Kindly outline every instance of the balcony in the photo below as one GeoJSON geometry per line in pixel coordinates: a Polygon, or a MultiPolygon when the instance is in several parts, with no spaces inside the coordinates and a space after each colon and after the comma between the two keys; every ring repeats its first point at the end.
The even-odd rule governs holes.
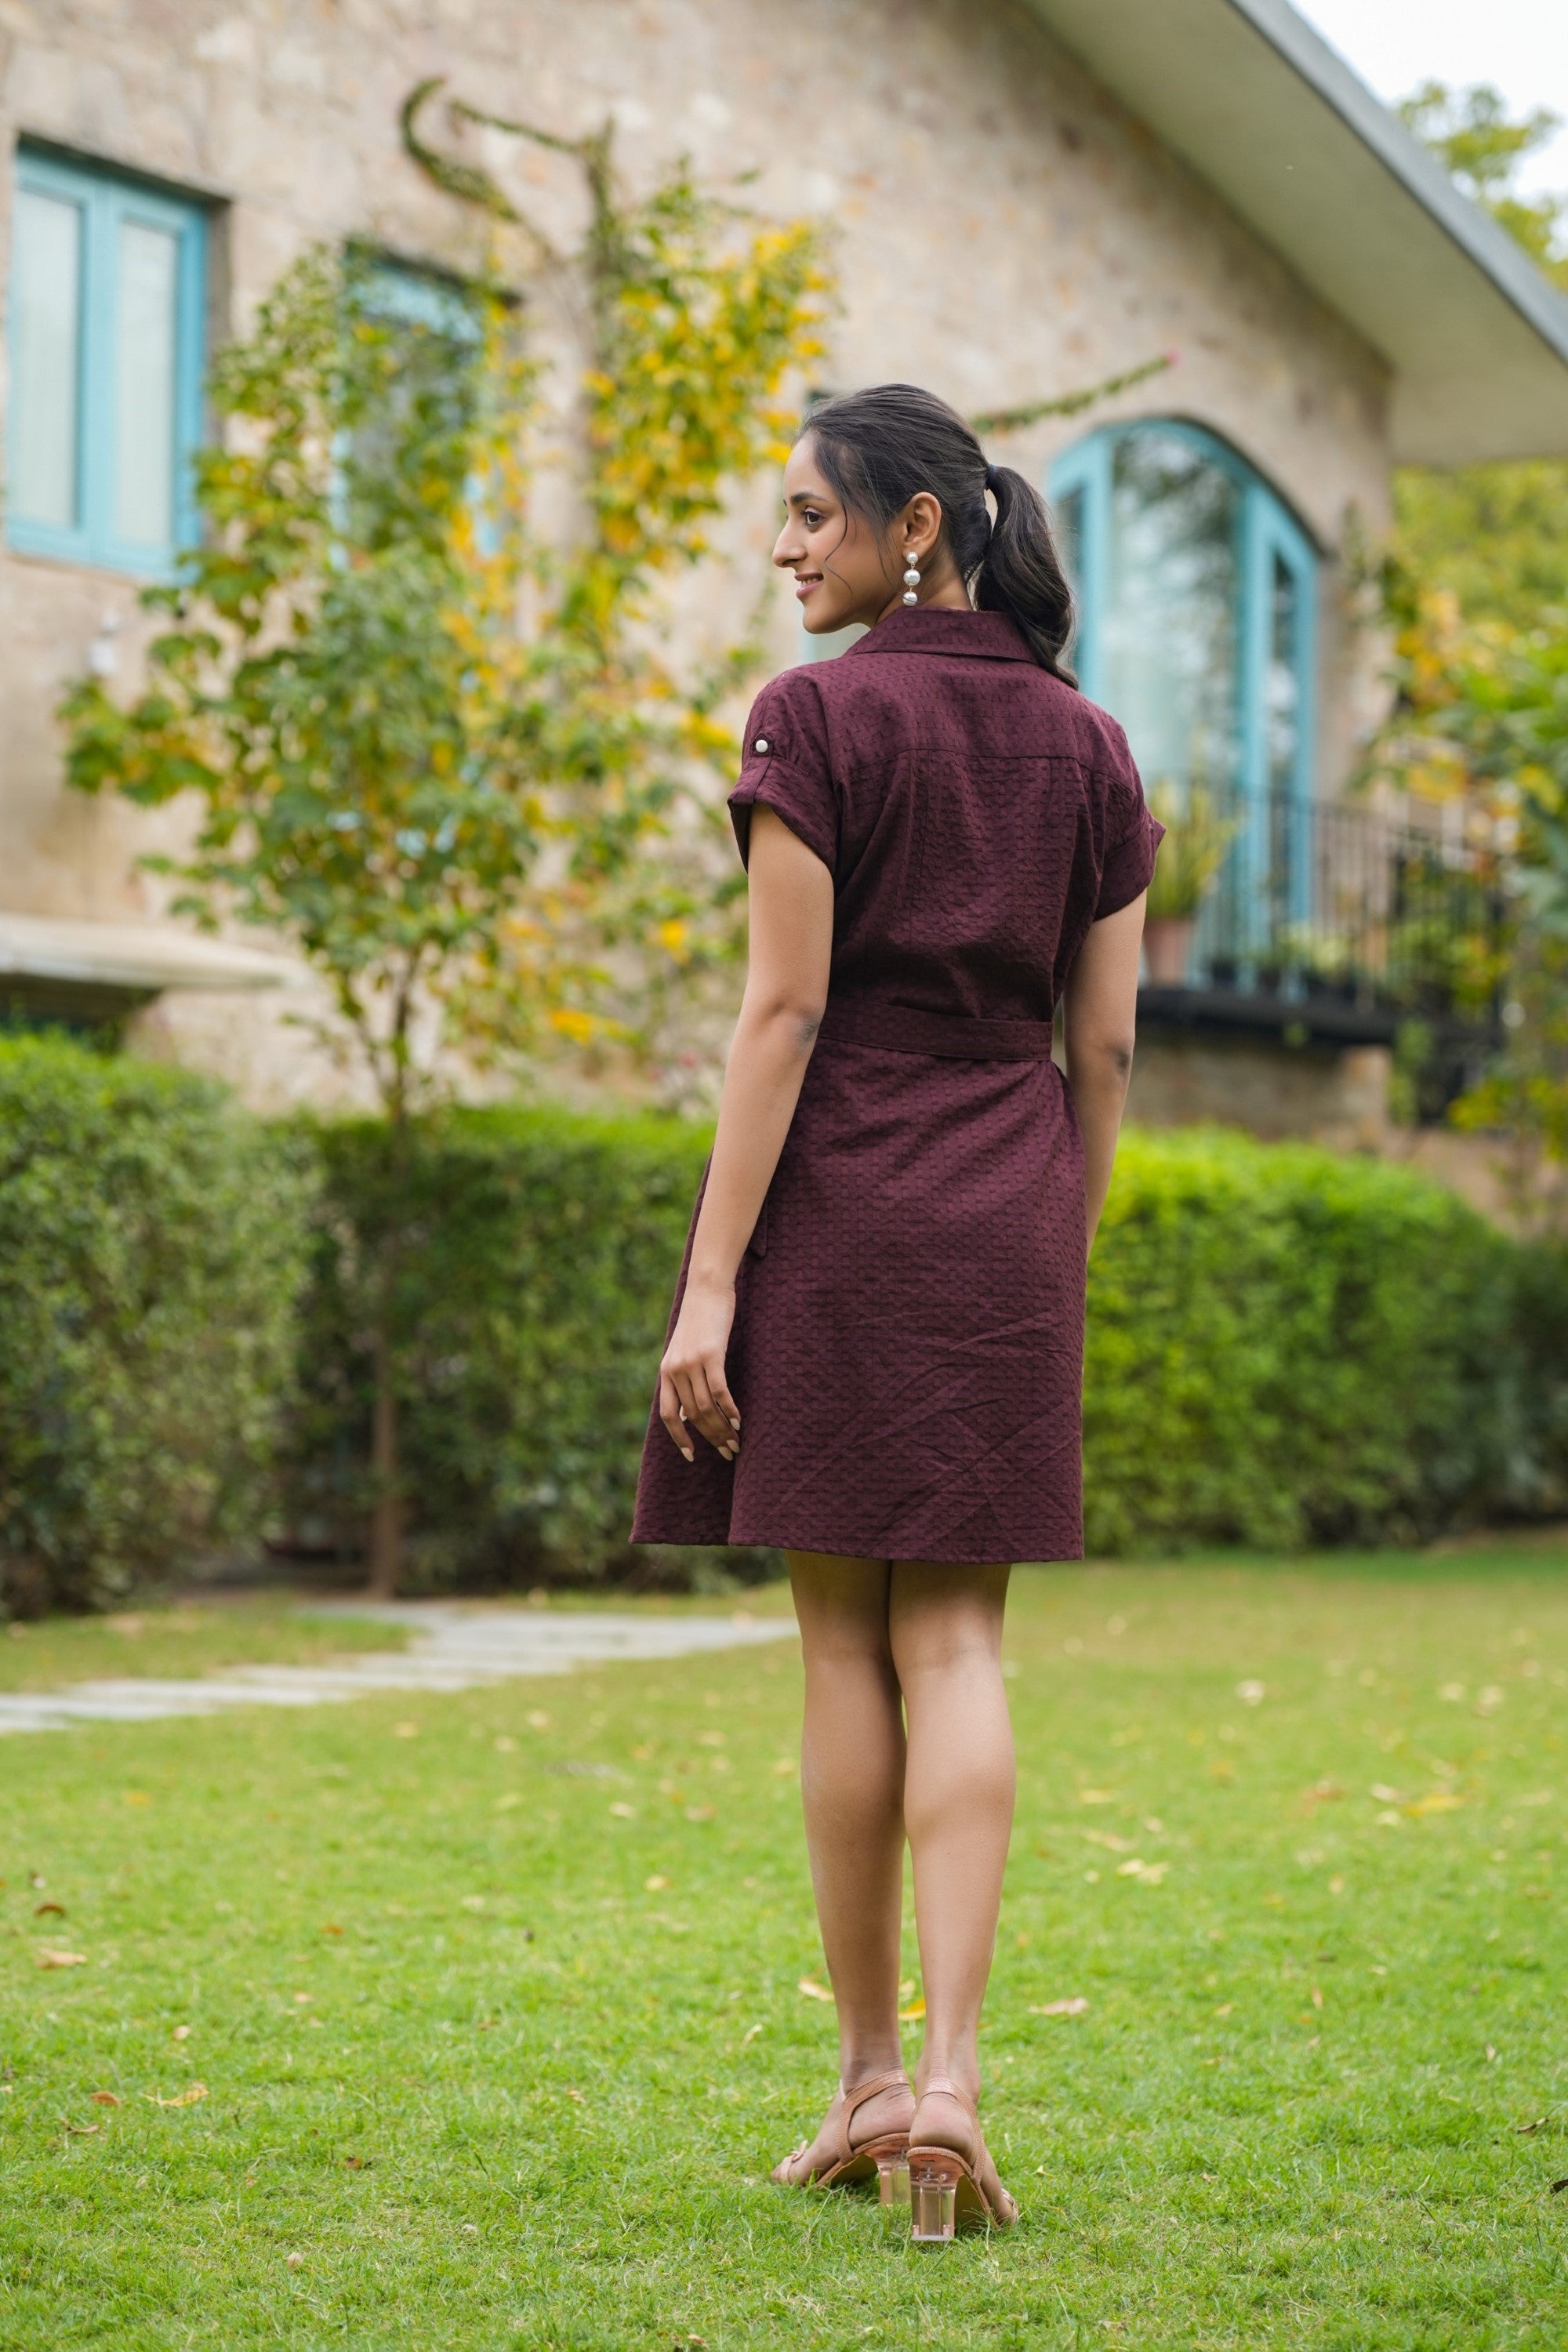
{"type": "Polygon", "coordinates": [[[1187,921],[1150,914],[1139,1006],[1143,1028],[1276,1037],[1291,1045],[1392,1045],[1405,1033],[1420,1069],[1422,1108],[1434,1118],[1478,1074],[1500,1034],[1505,911],[1502,859],[1490,824],[1456,807],[1434,807],[1420,818],[1394,817],[1364,803],[1205,795],[1201,821],[1220,848],[1218,869],[1195,917],[1187,921]]]}

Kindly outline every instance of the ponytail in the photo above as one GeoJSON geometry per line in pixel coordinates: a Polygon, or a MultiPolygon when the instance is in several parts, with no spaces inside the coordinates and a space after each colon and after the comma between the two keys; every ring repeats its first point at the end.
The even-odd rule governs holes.
{"type": "Polygon", "coordinates": [[[1011,619],[1041,667],[1070,685],[1078,681],[1062,658],[1074,623],[1071,594],[1055,547],[1044,502],[1028,479],[1012,468],[988,464],[984,482],[996,505],[995,519],[972,592],[978,609],[997,612],[1011,619]]]}
{"type": "Polygon", "coordinates": [[[811,436],[824,476],[846,506],[886,529],[918,492],[931,493],[942,508],[942,535],[976,607],[1009,618],[1040,667],[1069,686],[1078,682],[1063,657],[1073,623],[1072,598],[1054,545],[1045,505],[1026,478],[1012,469],[988,464],[972,427],[945,402],[917,387],[894,383],[840,396],[813,410],[801,430],[811,436]],[[996,505],[994,523],[985,501],[988,491],[996,505]]]}

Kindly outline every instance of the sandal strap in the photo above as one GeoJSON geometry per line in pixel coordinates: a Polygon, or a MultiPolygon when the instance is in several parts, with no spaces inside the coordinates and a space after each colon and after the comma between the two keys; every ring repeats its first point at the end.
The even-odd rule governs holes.
{"type": "Polygon", "coordinates": [[[855,2153],[850,2136],[852,2120],[859,2107],[884,2091],[896,2088],[911,2089],[907,2071],[900,2067],[866,2079],[850,2090],[842,2086],[844,2102],[839,2119],[837,2153],[834,2159],[835,2165],[848,2162],[855,2153]]]}
{"type": "Polygon", "coordinates": [[[976,2102],[970,2095],[950,2078],[943,2076],[932,2076],[925,2082],[921,2096],[934,2093],[951,2097],[963,2107],[974,2125],[977,2134],[982,2132],[976,2102]]]}

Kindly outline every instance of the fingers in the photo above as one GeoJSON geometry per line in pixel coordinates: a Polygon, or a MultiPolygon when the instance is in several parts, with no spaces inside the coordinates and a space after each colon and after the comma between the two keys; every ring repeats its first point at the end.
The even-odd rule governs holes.
{"type": "Polygon", "coordinates": [[[675,1384],[669,1374],[661,1370],[658,1396],[659,1417],[672,1441],[689,1462],[695,1460],[694,1451],[688,1434],[675,1384]]]}
{"type": "Polygon", "coordinates": [[[725,1386],[721,1366],[700,1360],[675,1370],[676,1383],[689,1427],[693,1427],[727,1459],[733,1460],[737,1450],[737,1429],[715,1398],[715,1389],[723,1393],[725,1386]]]}
{"type": "Polygon", "coordinates": [[[721,1362],[704,1363],[700,1359],[685,1361],[667,1360],[661,1369],[659,1413],[666,1429],[689,1460],[694,1458],[690,1446],[690,1433],[699,1432],[726,1460],[733,1460],[738,1453],[740,1415],[729,1390],[721,1362]]]}

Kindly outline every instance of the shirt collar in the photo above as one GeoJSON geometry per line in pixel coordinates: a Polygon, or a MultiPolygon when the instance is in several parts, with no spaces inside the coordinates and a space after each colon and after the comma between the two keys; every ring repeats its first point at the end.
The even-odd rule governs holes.
{"type": "Polygon", "coordinates": [[[1032,662],[1033,657],[1014,624],[1002,614],[937,607],[916,608],[897,606],[846,650],[843,659],[881,653],[937,654],[944,656],[1032,662]]]}

